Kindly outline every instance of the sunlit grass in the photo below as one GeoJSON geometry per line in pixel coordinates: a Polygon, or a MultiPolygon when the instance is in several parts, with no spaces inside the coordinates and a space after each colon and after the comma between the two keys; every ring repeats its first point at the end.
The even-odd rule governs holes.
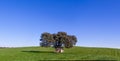
{"type": "Polygon", "coordinates": [[[69,49],[65,49],[65,52],[63,53],[56,53],[52,52],[54,51],[54,48],[50,48],[36,47],[25,47],[21,48],[4,48],[0,49],[0,61],[33,61],[48,60],[116,60],[120,61],[120,49],[116,49],[104,48],[95,48],[79,47],[74,47],[69,49]]]}

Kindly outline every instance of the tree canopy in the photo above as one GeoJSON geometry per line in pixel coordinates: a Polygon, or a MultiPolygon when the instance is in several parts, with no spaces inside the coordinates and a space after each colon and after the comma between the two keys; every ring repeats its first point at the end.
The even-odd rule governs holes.
{"type": "Polygon", "coordinates": [[[76,44],[77,40],[76,36],[72,35],[69,35],[65,32],[58,32],[56,35],[55,33],[53,34],[47,33],[49,32],[45,32],[41,34],[41,40],[40,38],[41,43],[40,41],[40,46],[44,47],[48,47],[53,46],[55,48],[63,47],[67,48],[71,48],[72,47],[76,44]]]}

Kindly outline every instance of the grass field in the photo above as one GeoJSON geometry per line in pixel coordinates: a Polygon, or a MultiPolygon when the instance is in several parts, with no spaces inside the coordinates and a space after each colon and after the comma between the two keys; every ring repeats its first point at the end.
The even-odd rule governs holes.
{"type": "Polygon", "coordinates": [[[0,48],[0,61],[33,61],[48,60],[115,60],[120,61],[120,49],[103,48],[91,48],[89,47],[90,48],[86,47],[74,47],[69,49],[65,49],[65,52],[63,53],[56,53],[52,52],[54,51],[54,48],[50,48],[36,47],[23,47],[19,48],[0,48]]]}

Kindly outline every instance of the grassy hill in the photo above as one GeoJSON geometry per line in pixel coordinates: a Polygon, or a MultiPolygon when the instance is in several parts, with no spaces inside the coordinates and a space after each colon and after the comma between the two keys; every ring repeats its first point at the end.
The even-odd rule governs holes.
{"type": "Polygon", "coordinates": [[[90,48],[86,47],[74,47],[69,49],[65,49],[65,52],[63,53],[56,53],[52,52],[54,51],[54,48],[50,48],[36,47],[25,47],[21,48],[0,48],[0,61],[33,61],[48,60],[116,60],[120,61],[120,49],[103,48],[91,48],[89,47],[90,48]]]}

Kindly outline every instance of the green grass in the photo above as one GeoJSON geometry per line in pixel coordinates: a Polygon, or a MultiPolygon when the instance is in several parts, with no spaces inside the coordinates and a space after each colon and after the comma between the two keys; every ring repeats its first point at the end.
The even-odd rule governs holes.
{"type": "Polygon", "coordinates": [[[90,48],[86,47],[74,47],[69,49],[65,49],[65,52],[63,53],[56,53],[52,52],[54,51],[54,48],[50,48],[38,47],[25,47],[21,48],[0,48],[0,61],[33,61],[48,60],[115,60],[120,61],[120,49],[104,48],[91,48],[89,47],[90,48]]]}

